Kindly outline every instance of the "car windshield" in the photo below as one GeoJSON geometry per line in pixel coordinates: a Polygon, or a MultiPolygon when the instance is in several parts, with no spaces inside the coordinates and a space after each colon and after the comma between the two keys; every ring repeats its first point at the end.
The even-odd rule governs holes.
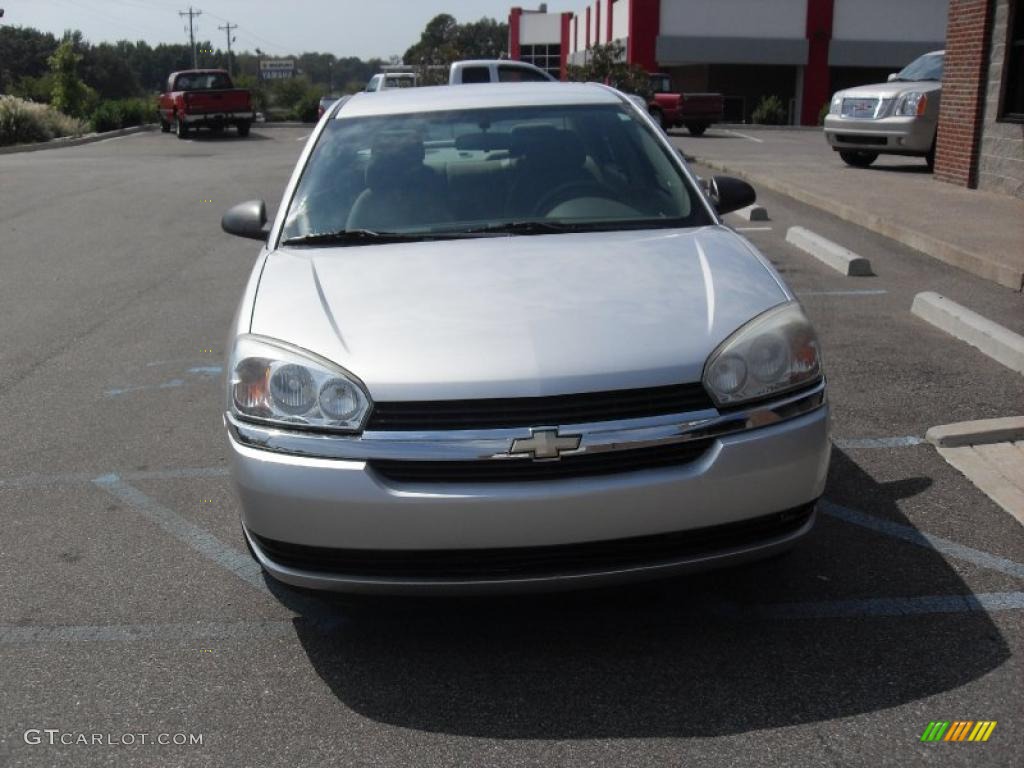
{"type": "Polygon", "coordinates": [[[897,74],[895,80],[904,81],[941,81],[942,77],[944,56],[940,54],[926,54],[915,60],[897,74]]]}
{"type": "Polygon", "coordinates": [[[651,129],[618,104],[607,105],[523,107],[333,119],[325,127],[289,204],[281,239],[286,242],[330,242],[328,235],[361,234],[351,242],[366,243],[366,234],[476,236],[503,232],[529,234],[563,231],[695,226],[713,223],[699,193],[651,129]]]}
{"type": "Polygon", "coordinates": [[[183,91],[208,90],[228,89],[232,87],[230,79],[226,74],[220,73],[196,73],[198,74],[183,75],[179,76],[177,82],[177,89],[183,91]]]}

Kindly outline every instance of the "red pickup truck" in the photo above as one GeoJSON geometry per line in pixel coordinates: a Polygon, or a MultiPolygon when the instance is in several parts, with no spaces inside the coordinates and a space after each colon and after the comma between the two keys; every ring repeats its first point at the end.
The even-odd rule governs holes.
{"type": "Polygon", "coordinates": [[[200,127],[222,130],[226,125],[233,124],[241,137],[247,136],[255,116],[250,91],[234,87],[230,76],[226,71],[217,69],[198,69],[175,72],[168,77],[167,91],[159,97],[158,107],[162,132],[169,132],[173,123],[179,139],[187,138],[192,129],[200,127]]]}
{"type": "Polygon", "coordinates": [[[660,73],[650,74],[650,83],[653,94],[649,103],[649,112],[661,125],[667,131],[674,127],[685,125],[691,135],[698,136],[702,135],[710,124],[723,121],[724,105],[724,96],[716,93],[680,93],[672,90],[670,75],[660,73]]]}

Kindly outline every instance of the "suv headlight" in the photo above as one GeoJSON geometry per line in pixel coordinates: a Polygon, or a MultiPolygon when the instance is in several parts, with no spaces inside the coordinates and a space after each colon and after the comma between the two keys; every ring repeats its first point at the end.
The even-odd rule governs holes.
{"type": "Polygon", "coordinates": [[[764,312],[743,326],[722,343],[709,358],[704,370],[703,384],[718,406],[729,406],[778,394],[813,383],[823,375],[817,336],[798,302],[791,302],[764,312]]]}
{"type": "Polygon", "coordinates": [[[829,114],[834,115],[839,115],[841,112],[843,97],[841,92],[835,94],[832,98],[829,110],[829,114]]]}
{"type": "Polygon", "coordinates": [[[361,429],[370,410],[371,401],[361,382],[342,368],[311,353],[281,342],[250,335],[243,335],[236,340],[229,364],[227,401],[230,411],[244,419],[283,426],[344,432],[356,432],[361,429]]]}
{"type": "Polygon", "coordinates": [[[895,114],[901,116],[924,116],[927,107],[928,97],[927,93],[921,92],[908,92],[900,96],[896,105],[895,114]]]}

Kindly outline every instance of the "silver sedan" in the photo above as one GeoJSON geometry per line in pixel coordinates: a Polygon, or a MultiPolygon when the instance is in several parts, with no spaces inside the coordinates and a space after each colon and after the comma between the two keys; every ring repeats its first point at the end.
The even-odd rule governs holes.
{"type": "Polygon", "coordinates": [[[799,303],[762,254],[721,222],[720,214],[754,202],[754,191],[741,180],[718,177],[703,188],[655,123],[620,92],[595,84],[507,84],[413,89],[356,96],[331,108],[310,137],[270,227],[261,200],[241,204],[224,214],[224,230],[264,241],[231,329],[225,419],[245,535],[255,558],[275,578],[296,586],[358,592],[456,592],[557,589],[655,577],[763,557],[788,549],[811,529],[829,464],[829,418],[818,340],[799,303]]]}

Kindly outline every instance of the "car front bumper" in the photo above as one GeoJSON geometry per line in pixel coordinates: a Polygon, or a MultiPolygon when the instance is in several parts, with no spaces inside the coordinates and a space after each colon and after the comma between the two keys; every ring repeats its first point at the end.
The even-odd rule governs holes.
{"type": "Polygon", "coordinates": [[[836,150],[857,150],[893,154],[925,154],[931,149],[935,137],[936,121],[918,117],[890,117],[878,119],[858,119],[829,115],[825,117],[824,132],[828,143],[836,150]]]}
{"type": "MultiPolygon", "coordinates": [[[[409,593],[553,590],[656,577],[767,556],[790,547],[813,527],[813,502],[823,493],[830,453],[828,408],[822,384],[795,416],[773,419],[758,415],[741,430],[708,438],[708,426],[723,423],[714,411],[683,423],[674,433],[702,434],[707,446],[698,458],[680,466],[579,478],[525,482],[395,483],[378,474],[369,460],[306,456],[265,449],[276,444],[270,431],[227,418],[234,480],[241,498],[243,526],[255,556],[272,576],[291,585],[340,591],[409,593]]],[[[322,438],[334,449],[356,454],[382,450],[358,445],[358,438],[322,438]]],[[[616,432],[654,440],[673,432],[668,423],[616,432]]],[[[390,439],[386,452],[402,453],[403,441],[390,439]]],[[[583,432],[596,451],[602,434],[583,432]]],[[[791,402],[779,413],[794,413],[791,402]]]]}

